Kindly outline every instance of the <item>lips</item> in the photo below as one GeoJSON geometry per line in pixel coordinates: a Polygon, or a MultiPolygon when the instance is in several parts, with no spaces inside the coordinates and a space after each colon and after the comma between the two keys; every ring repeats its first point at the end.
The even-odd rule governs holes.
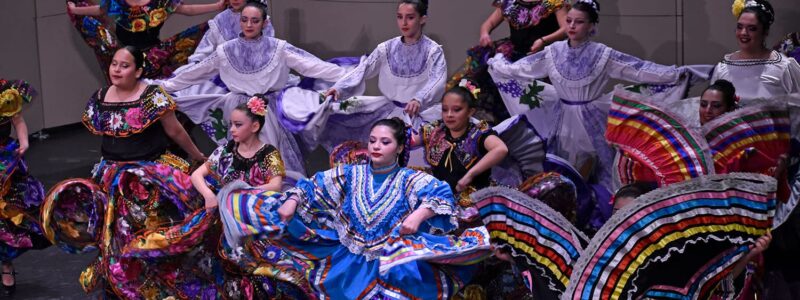
{"type": "Polygon", "coordinates": [[[375,158],[378,158],[383,156],[382,154],[378,153],[371,153],[371,156],[375,158]]]}

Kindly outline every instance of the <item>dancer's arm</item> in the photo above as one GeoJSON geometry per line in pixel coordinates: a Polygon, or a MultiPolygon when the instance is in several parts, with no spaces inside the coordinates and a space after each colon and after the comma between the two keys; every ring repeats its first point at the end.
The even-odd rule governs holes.
{"type": "Polygon", "coordinates": [[[16,151],[17,155],[22,156],[26,152],[29,147],[28,132],[27,126],[21,113],[18,113],[12,117],[11,121],[14,127],[19,143],[19,147],[16,151]]]}
{"type": "Polygon", "coordinates": [[[103,15],[103,11],[99,5],[82,6],[76,6],[72,1],[67,3],[68,8],[68,12],[75,15],[98,16],[103,15]]]}
{"type": "Polygon", "coordinates": [[[226,0],[220,0],[215,3],[205,4],[182,4],[177,8],[175,12],[179,14],[190,16],[200,15],[208,13],[222,10],[226,8],[226,0]]]}
{"type": "Polygon", "coordinates": [[[174,141],[185,151],[190,155],[191,159],[198,161],[202,161],[206,159],[203,154],[192,141],[188,134],[177,119],[173,111],[170,111],[162,116],[160,120],[164,128],[166,134],[174,141]]]}

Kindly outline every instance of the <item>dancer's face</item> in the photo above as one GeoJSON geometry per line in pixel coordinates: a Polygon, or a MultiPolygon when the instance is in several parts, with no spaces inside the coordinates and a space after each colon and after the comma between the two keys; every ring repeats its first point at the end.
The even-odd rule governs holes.
{"type": "Polygon", "coordinates": [[[259,124],[258,121],[255,121],[248,117],[246,113],[238,109],[234,109],[230,115],[230,130],[231,136],[235,142],[240,143],[244,141],[248,141],[252,138],[257,136],[259,124]]]}
{"type": "Polygon", "coordinates": [[[736,35],[740,49],[744,51],[759,50],[764,44],[766,33],[762,24],[760,24],[755,14],[751,12],[746,12],[741,14],[737,22],[736,35]]]}
{"type": "Polygon", "coordinates": [[[443,97],[442,104],[442,118],[447,128],[452,131],[460,131],[465,129],[468,125],[470,121],[470,118],[475,111],[475,108],[470,108],[465,100],[459,95],[455,93],[448,93],[443,97]]]}
{"type": "Polygon", "coordinates": [[[229,0],[229,3],[231,7],[234,11],[241,11],[245,4],[246,4],[246,0],[229,0]]]}
{"type": "Polygon", "coordinates": [[[636,199],[633,197],[620,197],[616,199],[615,199],[613,207],[612,214],[617,212],[617,211],[622,209],[632,203],[636,199]]]}
{"type": "Polygon", "coordinates": [[[704,124],[716,118],[726,112],[730,110],[725,103],[723,99],[723,93],[717,90],[709,89],[704,92],[701,97],[699,111],[701,124],[704,124]]]}
{"type": "Polygon", "coordinates": [[[420,16],[418,12],[415,9],[414,5],[406,3],[403,3],[398,6],[397,15],[397,24],[403,37],[407,39],[409,38],[414,39],[418,38],[421,35],[422,27],[425,23],[427,18],[426,16],[420,16]]]}
{"type": "Polygon", "coordinates": [[[249,6],[243,9],[241,14],[240,23],[243,35],[247,39],[254,39],[260,36],[263,28],[265,27],[266,23],[261,11],[257,8],[249,6]]]}
{"type": "Polygon", "coordinates": [[[567,15],[566,21],[567,23],[567,34],[570,41],[574,42],[581,43],[587,40],[590,36],[591,32],[594,28],[594,24],[590,22],[588,14],[580,10],[576,9],[570,9],[567,15]]]}
{"type": "Polygon", "coordinates": [[[377,168],[388,166],[395,162],[402,151],[402,146],[398,144],[397,140],[395,139],[393,129],[387,126],[378,125],[371,130],[369,138],[369,145],[368,149],[373,166],[377,168]]]}
{"type": "Polygon", "coordinates": [[[143,72],[142,68],[136,68],[134,56],[130,52],[123,48],[116,51],[109,67],[109,74],[111,82],[114,86],[130,86],[136,83],[136,82],[143,72]]]}

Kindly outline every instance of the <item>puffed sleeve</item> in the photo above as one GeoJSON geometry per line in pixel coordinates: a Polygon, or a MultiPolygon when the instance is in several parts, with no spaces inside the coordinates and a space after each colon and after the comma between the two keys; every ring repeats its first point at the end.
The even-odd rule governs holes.
{"type": "MultiPolygon", "coordinates": [[[[219,67],[221,58],[216,51],[200,62],[190,66],[180,72],[173,77],[167,80],[161,82],[161,84],[166,91],[170,93],[185,89],[194,85],[200,84],[216,76],[219,72],[219,67]]],[[[217,48],[218,51],[222,49],[217,48]]]]}
{"type": "Polygon", "coordinates": [[[549,47],[544,50],[525,57],[513,63],[509,62],[502,54],[498,53],[494,57],[489,59],[488,63],[489,67],[489,72],[495,82],[505,79],[525,79],[532,80],[544,78],[548,76],[548,64],[549,58],[547,54],[550,50],[549,47]]]}
{"type": "Polygon", "coordinates": [[[269,146],[270,148],[269,152],[264,157],[263,165],[267,174],[269,175],[267,181],[271,180],[273,178],[278,176],[285,177],[286,175],[285,169],[283,161],[279,152],[275,147],[269,146]]]}
{"type": "Polygon", "coordinates": [[[221,163],[223,159],[223,155],[225,154],[226,145],[223,145],[216,148],[208,158],[206,164],[212,176],[218,179],[222,177],[220,169],[221,163]]]}
{"type": "Polygon", "coordinates": [[[380,68],[380,62],[386,60],[386,54],[384,44],[381,44],[364,60],[355,68],[349,72],[342,78],[338,80],[332,88],[338,91],[341,99],[346,99],[352,97],[355,90],[366,80],[377,76],[380,68]]]}
{"type": "Polygon", "coordinates": [[[296,71],[306,77],[319,78],[323,80],[332,82],[340,79],[345,74],[345,70],[338,65],[324,61],[311,54],[306,51],[296,47],[290,44],[286,43],[284,48],[286,63],[288,67],[296,71]]]}
{"type": "Polygon", "coordinates": [[[638,83],[664,84],[677,82],[684,71],[676,66],[666,66],[643,60],[633,56],[611,49],[607,67],[608,72],[610,77],[631,82],[638,83]]]}
{"type": "Polygon", "coordinates": [[[793,58],[788,58],[789,62],[787,69],[785,73],[782,81],[785,89],[789,94],[794,93],[800,93],[800,64],[793,58]]]}
{"type": "Polygon", "coordinates": [[[415,198],[411,198],[414,209],[421,208],[427,208],[433,211],[435,215],[427,220],[420,229],[420,231],[427,231],[431,233],[446,233],[458,228],[458,223],[456,215],[456,211],[455,200],[450,187],[446,182],[437,179],[430,175],[426,175],[428,181],[420,188],[415,193],[415,198]]]}
{"type": "Polygon", "coordinates": [[[415,99],[419,100],[422,107],[425,108],[430,106],[431,104],[439,102],[440,99],[433,99],[434,95],[440,94],[439,91],[444,91],[447,73],[446,62],[441,46],[437,46],[428,61],[431,65],[429,69],[428,80],[424,86],[415,94],[415,99]]]}

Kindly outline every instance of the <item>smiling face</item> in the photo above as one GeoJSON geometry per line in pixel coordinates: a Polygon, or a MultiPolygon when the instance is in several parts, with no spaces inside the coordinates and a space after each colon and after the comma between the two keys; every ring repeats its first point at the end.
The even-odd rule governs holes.
{"type": "Polygon", "coordinates": [[[398,6],[397,13],[397,23],[402,35],[405,39],[417,39],[421,34],[422,28],[426,21],[427,17],[425,16],[420,16],[413,4],[403,3],[398,6]]]}
{"type": "Polygon", "coordinates": [[[701,96],[699,112],[701,124],[704,124],[714,119],[730,110],[724,102],[724,96],[722,92],[718,90],[712,89],[708,89],[701,96]]]}
{"type": "Polygon", "coordinates": [[[230,115],[230,130],[231,136],[235,142],[240,143],[244,141],[247,141],[252,138],[257,136],[258,131],[259,127],[259,123],[253,120],[248,116],[246,112],[242,111],[239,109],[234,109],[230,115]]]}
{"type": "Polygon", "coordinates": [[[475,111],[475,109],[469,107],[467,103],[460,95],[451,92],[446,94],[443,98],[442,103],[442,118],[446,127],[450,130],[459,132],[465,129],[469,124],[470,118],[475,111]]]}
{"type": "Polygon", "coordinates": [[[143,71],[143,68],[136,68],[134,56],[127,50],[123,48],[116,51],[109,66],[109,75],[112,84],[116,86],[131,86],[137,82],[143,71]]]}
{"type": "Polygon", "coordinates": [[[566,21],[567,25],[567,33],[568,37],[572,44],[581,43],[585,41],[589,38],[590,34],[594,27],[594,24],[590,22],[588,14],[580,10],[576,9],[570,9],[567,15],[566,21]]]}
{"type": "Polygon", "coordinates": [[[247,39],[254,39],[260,36],[263,28],[266,26],[266,20],[265,20],[261,10],[255,7],[247,6],[242,11],[240,19],[240,23],[243,35],[247,39]]]}
{"type": "Polygon", "coordinates": [[[750,12],[746,12],[741,14],[737,22],[736,33],[737,41],[741,50],[746,51],[753,51],[761,49],[763,47],[766,36],[766,32],[763,26],[759,21],[755,13],[750,12]]]}
{"type": "Polygon", "coordinates": [[[373,128],[370,133],[368,150],[370,155],[371,162],[375,168],[385,167],[391,165],[396,161],[398,156],[402,151],[402,146],[400,146],[394,136],[394,131],[389,126],[379,125],[373,128]]]}

